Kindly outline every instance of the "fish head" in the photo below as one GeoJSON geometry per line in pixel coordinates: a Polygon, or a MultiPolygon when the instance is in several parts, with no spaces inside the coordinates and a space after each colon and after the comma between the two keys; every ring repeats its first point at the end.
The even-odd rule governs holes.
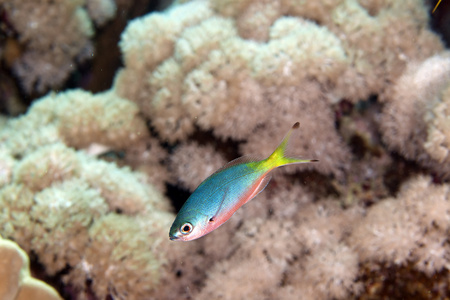
{"type": "Polygon", "coordinates": [[[210,226],[209,217],[202,214],[194,213],[179,213],[173,223],[171,227],[169,232],[169,236],[170,240],[179,241],[188,241],[196,239],[202,237],[214,229],[209,228],[210,226]]]}

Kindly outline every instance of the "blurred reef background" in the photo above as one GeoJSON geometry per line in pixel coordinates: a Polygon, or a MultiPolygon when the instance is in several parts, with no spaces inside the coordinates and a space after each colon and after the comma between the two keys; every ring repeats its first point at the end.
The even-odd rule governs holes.
{"type": "Polygon", "coordinates": [[[202,0],[182,1],[68,0],[0,0],[0,299],[90,299],[450,299],[450,50],[450,1],[443,0],[434,14],[430,14],[437,1],[411,0],[335,0],[313,1],[287,0],[202,0]],[[168,231],[177,211],[200,182],[226,162],[243,154],[269,156],[295,121],[301,122],[301,130],[293,139],[294,153],[321,160],[317,163],[278,169],[267,189],[235,214],[225,225],[201,239],[185,243],[169,242],[168,231]]]}

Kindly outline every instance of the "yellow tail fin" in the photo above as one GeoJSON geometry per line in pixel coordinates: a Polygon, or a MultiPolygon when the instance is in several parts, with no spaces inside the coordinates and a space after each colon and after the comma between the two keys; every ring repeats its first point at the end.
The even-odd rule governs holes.
{"type": "Polygon", "coordinates": [[[306,159],[302,158],[290,157],[286,156],[286,151],[293,131],[298,129],[300,127],[300,123],[296,122],[288,132],[280,144],[270,156],[267,160],[275,168],[285,165],[292,164],[308,163],[313,162],[318,162],[318,159],[306,159]]]}

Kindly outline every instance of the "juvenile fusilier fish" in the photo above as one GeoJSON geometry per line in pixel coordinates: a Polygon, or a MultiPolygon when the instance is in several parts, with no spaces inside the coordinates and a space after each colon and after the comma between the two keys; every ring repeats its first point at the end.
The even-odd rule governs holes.
{"type": "Polygon", "coordinates": [[[259,160],[246,156],[238,158],[228,163],[201,183],[184,204],[179,212],[170,229],[169,236],[171,240],[184,241],[190,241],[201,237],[211,232],[223,224],[242,206],[264,190],[271,178],[270,172],[276,168],[286,165],[314,162],[319,161],[314,159],[306,159],[287,157],[285,153],[292,131],[299,128],[300,124],[298,122],[294,124],[281,143],[269,157],[263,160],[259,160]]]}

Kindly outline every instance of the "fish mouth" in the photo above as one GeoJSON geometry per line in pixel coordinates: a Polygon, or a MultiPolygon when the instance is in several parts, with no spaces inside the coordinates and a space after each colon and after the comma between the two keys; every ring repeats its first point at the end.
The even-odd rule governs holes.
{"type": "Polygon", "coordinates": [[[176,240],[178,240],[180,238],[176,236],[169,236],[169,239],[173,241],[176,240]]]}

